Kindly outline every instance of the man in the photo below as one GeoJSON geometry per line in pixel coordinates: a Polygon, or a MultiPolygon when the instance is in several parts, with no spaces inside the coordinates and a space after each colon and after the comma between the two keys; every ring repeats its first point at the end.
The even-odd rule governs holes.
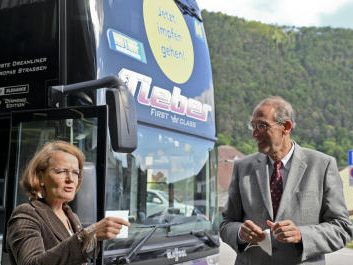
{"type": "Polygon", "coordinates": [[[291,133],[295,126],[294,113],[291,105],[281,97],[269,97],[259,103],[255,108],[249,125],[260,152],[235,162],[232,182],[229,188],[229,198],[223,214],[224,220],[220,226],[220,234],[223,241],[231,246],[237,253],[236,264],[260,265],[325,264],[325,254],[343,248],[352,236],[352,225],[349,219],[343,196],[342,185],[335,159],[322,153],[301,147],[291,139],[291,133]],[[265,252],[258,244],[265,241],[265,229],[270,229],[272,247],[270,252],[265,252]]]}

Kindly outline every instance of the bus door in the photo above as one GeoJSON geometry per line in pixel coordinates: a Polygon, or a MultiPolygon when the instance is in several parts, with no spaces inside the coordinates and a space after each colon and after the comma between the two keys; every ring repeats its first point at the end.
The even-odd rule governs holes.
{"type": "MultiPolygon", "coordinates": [[[[2,252],[1,265],[10,265],[7,251],[6,250],[6,224],[11,215],[13,209],[21,203],[28,202],[28,198],[24,192],[19,188],[19,182],[23,170],[27,163],[38,149],[45,143],[52,140],[63,140],[72,143],[81,149],[85,155],[86,159],[83,172],[84,180],[75,199],[71,204],[73,209],[79,216],[81,221],[84,226],[91,224],[104,217],[104,194],[106,170],[105,166],[106,160],[108,110],[107,106],[92,106],[88,107],[73,107],[61,109],[50,109],[13,112],[11,116],[10,146],[5,189],[5,219],[2,252]]],[[[96,265],[101,263],[102,257],[99,255],[96,265]]]]}

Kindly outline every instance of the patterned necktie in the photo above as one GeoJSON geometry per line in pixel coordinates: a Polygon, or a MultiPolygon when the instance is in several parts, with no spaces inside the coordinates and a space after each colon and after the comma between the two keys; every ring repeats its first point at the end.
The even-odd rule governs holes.
{"type": "Polygon", "coordinates": [[[280,168],[282,167],[282,162],[280,161],[275,161],[274,164],[274,169],[273,173],[271,177],[270,184],[271,195],[273,211],[274,219],[275,219],[280,202],[283,191],[283,178],[280,172],[280,168]]]}

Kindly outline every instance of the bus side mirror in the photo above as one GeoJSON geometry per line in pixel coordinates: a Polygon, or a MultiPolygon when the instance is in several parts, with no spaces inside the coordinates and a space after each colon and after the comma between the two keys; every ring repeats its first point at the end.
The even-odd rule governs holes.
{"type": "Polygon", "coordinates": [[[110,75],[97,80],[91,80],[67,85],[55,86],[50,87],[48,102],[50,102],[50,106],[55,106],[66,105],[63,95],[68,95],[72,92],[77,92],[101,88],[106,88],[106,103],[109,107],[109,132],[111,144],[113,151],[130,153],[136,149],[137,145],[137,118],[134,98],[133,97],[124,83],[115,75],[110,75]]]}
{"type": "Polygon", "coordinates": [[[129,153],[135,150],[137,146],[137,118],[136,111],[135,102],[133,97],[124,84],[121,84],[118,89],[114,88],[106,88],[106,103],[109,107],[109,132],[112,149],[117,152],[124,152],[129,153]]]}

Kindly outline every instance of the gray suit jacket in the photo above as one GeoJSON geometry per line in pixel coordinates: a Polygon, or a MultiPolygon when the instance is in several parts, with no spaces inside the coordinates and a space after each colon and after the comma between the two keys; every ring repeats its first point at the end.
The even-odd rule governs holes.
{"type": "MultiPolygon", "coordinates": [[[[11,262],[14,265],[26,264],[47,265],[75,265],[85,263],[87,258],[81,249],[81,244],[76,234],[71,236],[63,224],[48,205],[38,200],[20,205],[14,210],[8,223],[6,244],[8,249],[11,262]]],[[[65,206],[65,210],[71,223],[74,232],[78,232],[82,228],[77,215],[72,212],[69,206],[65,206]]]]}
{"type": "Polygon", "coordinates": [[[246,220],[251,220],[263,229],[267,229],[266,220],[273,220],[273,214],[269,186],[269,175],[267,167],[268,159],[266,155],[259,153],[250,156],[240,161],[235,162],[233,178],[229,188],[229,197],[223,213],[224,220],[220,226],[220,233],[222,240],[232,247],[237,253],[237,258],[235,264],[260,265],[325,264],[324,254],[335,251],[345,246],[352,236],[352,227],[344,201],[341,179],[334,158],[316,151],[303,148],[296,144],[291,162],[291,166],[275,221],[290,219],[299,227],[302,235],[302,243],[294,244],[283,244],[272,238],[272,256],[267,255],[260,247],[253,247],[244,251],[245,246],[238,242],[238,231],[241,224],[246,220]]]}

